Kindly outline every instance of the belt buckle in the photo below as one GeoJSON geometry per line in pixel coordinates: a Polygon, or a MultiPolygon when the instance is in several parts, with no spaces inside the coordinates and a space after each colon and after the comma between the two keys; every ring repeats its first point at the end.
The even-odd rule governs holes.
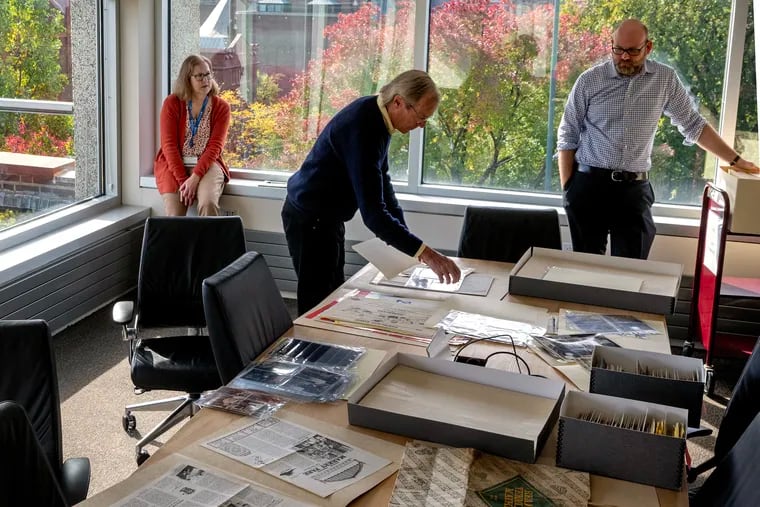
{"type": "Polygon", "coordinates": [[[612,181],[617,182],[622,182],[627,181],[625,180],[623,171],[612,171],[611,173],[611,177],[612,181]]]}

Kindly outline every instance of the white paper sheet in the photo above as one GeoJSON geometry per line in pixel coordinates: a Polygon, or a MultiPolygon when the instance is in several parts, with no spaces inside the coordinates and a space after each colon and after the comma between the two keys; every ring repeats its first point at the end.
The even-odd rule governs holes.
{"type": "Polygon", "coordinates": [[[567,268],[559,266],[550,266],[543,277],[544,280],[581,285],[585,285],[593,287],[623,290],[631,292],[639,292],[643,284],[644,280],[641,278],[617,274],[611,274],[601,273],[583,269],[567,268]]]}
{"type": "Polygon", "coordinates": [[[403,253],[395,248],[388,245],[380,239],[376,237],[366,241],[353,245],[353,249],[377,268],[386,278],[391,279],[395,277],[400,273],[418,263],[416,259],[403,253]]]}

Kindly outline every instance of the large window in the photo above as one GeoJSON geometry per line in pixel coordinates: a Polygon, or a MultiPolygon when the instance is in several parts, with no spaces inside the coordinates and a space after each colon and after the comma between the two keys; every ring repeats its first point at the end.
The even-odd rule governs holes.
{"type": "Polygon", "coordinates": [[[103,129],[100,120],[100,44],[98,36],[101,16],[100,3],[96,0],[4,0],[0,5],[0,163],[0,230],[18,224],[102,194],[103,161],[100,136],[103,129]]]}
{"type": "MultiPolygon", "coordinates": [[[[286,175],[298,168],[319,132],[338,109],[360,95],[376,93],[381,85],[398,72],[413,67],[426,68],[442,90],[442,103],[423,133],[394,136],[391,152],[393,179],[413,192],[468,196],[475,190],[481,198],[549,201],[560,196],[555,159],[556,133],[566,97],[579,73],[609,56],[611,28],[623,18],[639,17],[648,25],[655,48],[651,58],[673,66],[691,93],[698,109],[715,128],[719,122],[731,3],[724,0],[684,0],[680,2],[613,3],[604,0],[432,0],[426,13],[414,0],[266,0],[172,1],[173,24],[197,16],[198,38],[172,45],[170,58],[174,71],[190,49],[208,55],[233,111],[231,130],[225,152],[228,162],[242,174],[286,175]]],[[[651,178],[660,204],[696,204],[706,180],[712,177],[715,163],[699,147],[685,145],[677,130],[664,116],[655,138],[651,178]]],[[[741,127],[756,125],[756,111],[744,107],[741,127]]],[[[754,91],[754,70],[746,67],[741,79],[754,91]]]]}

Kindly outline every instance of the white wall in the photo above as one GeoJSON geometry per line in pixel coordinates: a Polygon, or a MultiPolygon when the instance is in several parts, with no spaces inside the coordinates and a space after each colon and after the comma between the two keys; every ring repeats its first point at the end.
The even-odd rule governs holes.
{"type": "MultiPolygon", "coordinates": [[[[156,48],[158,33],[157,7],[152,0],[135,0],[120,3],[121,63],[121,78],[122,195],[123,204],[150,206],[155,214],[161,214],[163,208],[160,196],[155,188],[139,188],[139,167],[150,167],[156,151],[158,113],[161,99],[156,97],[158,87],[156,48]]],[[[223,196],[222,208],[238,211],[247,229],[282,232],[280,217],[281,200],[234,196],[223,196]]],[[[462,217],[429,213],[407,213],[406,218],[411,230],[417,234],[427,243],[436,248],[456,250],[462,217]]],[[[695,258],[696,238],[658,235],[649,259],[682,263],[685,275],[693,273],[695,258]]],[[[724,274],[734,276],[760,276],[760,244],[730,242],[728,246],[724,274]]],[[[367,239],[371,235],[356,216],[347,226],[347,239],[367,239]]],[[[563,237],[567,238],[567,231],[563,229],[563,237]]]]}

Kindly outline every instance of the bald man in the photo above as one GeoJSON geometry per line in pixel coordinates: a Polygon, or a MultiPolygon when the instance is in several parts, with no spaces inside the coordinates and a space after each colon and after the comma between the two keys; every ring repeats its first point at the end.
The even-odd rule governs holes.
{"type": "Polygon", "coordinates": [[[651,167],[651,154],[658,123],[664,112],[685,138],[685,144],[696,144],[733,166],[752,172],[760,171],[755,164],[744,159],[726,143],[697,111],[687,91],[671,67],[647,59],[653,48],[646,25],[635,19],[628,19],[619,24],[613,34],[611,45],[611,59],[587,70],[577,79],[568,98],[558,132],[558,150],[560,179],[574,251],[602,254],[606,251],[609,234],[611,255],[646,259],[656,234],[651,208],[655,200],[648,173],[651,167]]]}

